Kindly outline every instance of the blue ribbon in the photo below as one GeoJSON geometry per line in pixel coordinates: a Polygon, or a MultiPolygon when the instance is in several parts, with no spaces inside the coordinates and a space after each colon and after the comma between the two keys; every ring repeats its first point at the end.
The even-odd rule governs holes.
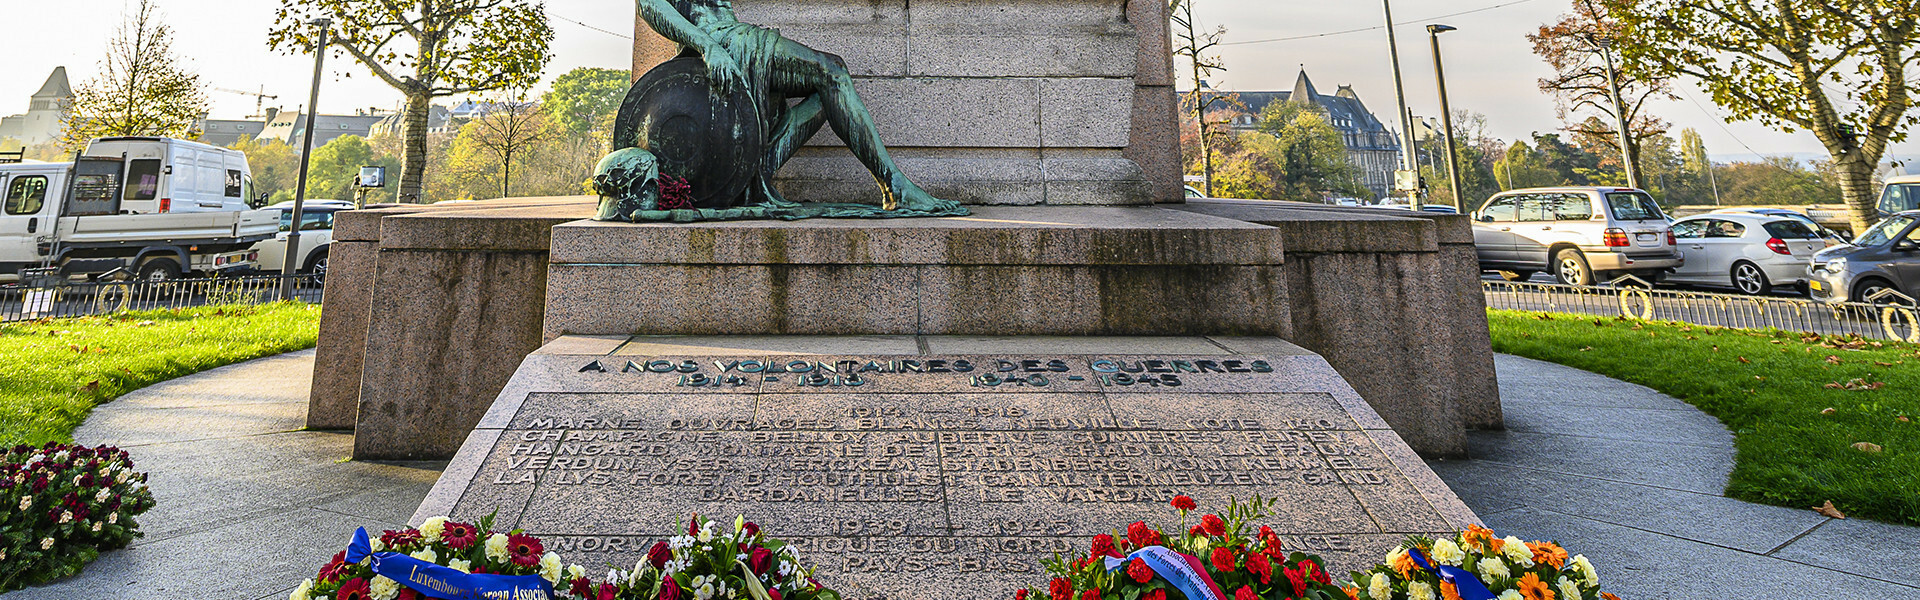
{"type": "Polygon", "coordinates": [[[1459,567],[1432,564],[1417,548],[1408,548],[1409,555],[1418,566],[1436,574],[1442,581],[1453,584],[1461,600],[1495,600],[1498,596],[1493,593],[1471,572],[1459,567]]]}
{"type": "Polygon", "coordinates": [[[371,557],[371,568],[375,574],[395,580],[425,596],[443,600],[551,600],[553,595],[552,585],[538,575],[513,576],[490,574],[470,574],[394,552],[372,553],[369,535],[364,528],[358,528],[346,552],[345,562],[356,564],[371,557]]]}
{"type": "Polygon", "coordinates": [[[1190,600],[1225,600],[1224,594],[1206,572],[1197,558],[1175,552],[1162,546],[1150,546],[1137,550],[1124,558],[1105,557],[1105,565],[1110,572],[1117,570],[1136,558],[1141,560],[1158,575],[1164,578],[1190,600]]]}

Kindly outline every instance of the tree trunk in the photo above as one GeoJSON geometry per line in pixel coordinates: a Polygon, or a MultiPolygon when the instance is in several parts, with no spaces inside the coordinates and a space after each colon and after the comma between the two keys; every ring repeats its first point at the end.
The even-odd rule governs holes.
{"type": "Polygon", "coordinates": [[[1857,235],[1863,233],[1878,220],[1876,205],[1877,198],[1873,194],[1872,176],[1875,164],[1866,160],[1860,153],[1856,152],[1843,157],[1837,157],[1835,167],[1838,177],[1843,199],[1846,206],[1853,233],[1857,235]]]}
{"type": "Polygon", "coordinates": [[[407,100],[403,116],[403,157],[397,202],[409,204],[423,202],[422,190],[427,158],[427,141],[431,97],[425,88],[406,91],[407,100]]]}
{"type": "Polygon", "coordinates": [[[503,154],[503,171],[502,192],[501,197],[506,198],[510,197],[511,168],[512,152],[509,151],[503,154]]]}

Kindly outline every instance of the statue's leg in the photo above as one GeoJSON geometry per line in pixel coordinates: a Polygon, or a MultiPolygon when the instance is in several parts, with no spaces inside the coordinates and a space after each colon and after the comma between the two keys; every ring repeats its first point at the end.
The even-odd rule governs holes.
{"type": "MultiPolygon", "coordinates": [[[[935,198],[901,173],[881,141],[871,115],[856,93],[850,74],[839,57],[818,51],[783,37],[778,44],[773,62],[772,84],[775,92],[818,100],[826,121],[873,175],[883,190],[883,207],[891,210],[896,208],[935,212],[947,212],[959,209],[958,203],[935,198]]],[[[803,138],[794,142],[794,148],[805,142],[803,138]]]]}
{"type": "Polygon", "coordinates": [[[810,139],[825,125],[826,121],[822,103],[816,96],[780,111],[771,133],[762,165],[763,172],[750,192],[754,204],[790,205],[773,186],[774,175],[810,139]]]}

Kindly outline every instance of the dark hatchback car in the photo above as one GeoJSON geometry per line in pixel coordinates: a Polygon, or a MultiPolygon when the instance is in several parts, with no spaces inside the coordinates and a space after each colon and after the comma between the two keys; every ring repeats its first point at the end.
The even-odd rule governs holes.
{"type": "Polygon", "coordinates": [[[1815,254],[1810,265],[1809,292],[1813,298],[1828,303],[1851,302],[1871,302],[1870,298],[1882,290],[1892,289],[1911,298],[1920,296],[1920,210],[1911,210],[1891,215],[1856,238],[1852,244],[1833,247],[1815,254]]]}

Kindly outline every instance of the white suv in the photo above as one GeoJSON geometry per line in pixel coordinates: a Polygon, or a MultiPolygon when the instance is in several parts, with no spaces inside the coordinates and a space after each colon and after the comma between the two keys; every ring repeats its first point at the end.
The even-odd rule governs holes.
{"type": "Polygon", "coordinates": [[[1537,272],[1551,272],[1560,284],[1589,285],[1630,273],[1652,283],[1666,272],[1682,265],[1684,260],[1669,229],[1669,222],[1647,192],[1630,188],[1596,187],[1561,187],[1512,190],[1495,195],[1474,216],[1474,233],[1481,269],[1498,271],[1508,280],[1525,281],[1537,272]]]}

